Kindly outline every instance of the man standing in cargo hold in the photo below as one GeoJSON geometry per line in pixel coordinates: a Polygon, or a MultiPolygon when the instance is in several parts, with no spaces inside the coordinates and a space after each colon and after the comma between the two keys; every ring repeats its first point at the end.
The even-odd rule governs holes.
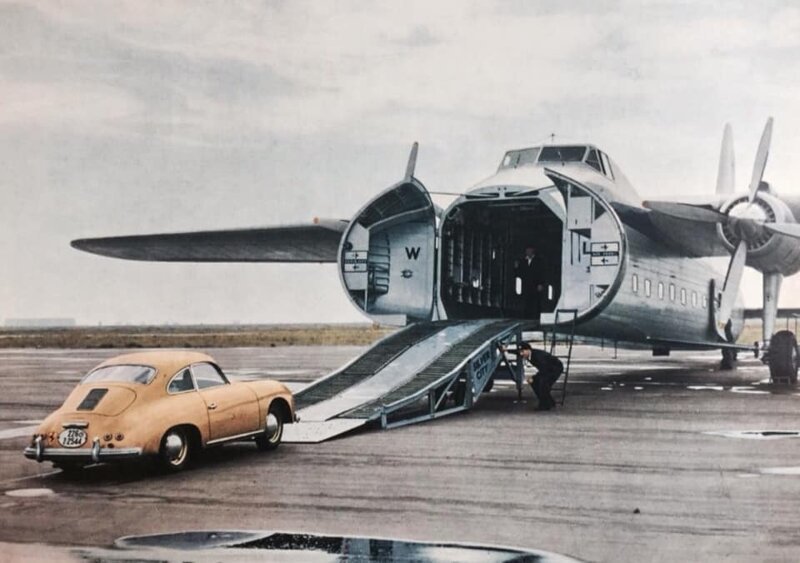
{"type": "Polygon", "coordinates": [[[531,378],[528,381],[537,397],[539,402],[536,410],[549,410],[556,406],[556,402],[551,394],[551,389],[553,385],[558,379],[563,371],[563,364],[558,358],[542,350],[536,349],[535,351],[528,343],[524,342],[519,345],[519,353],[521,358],[537,369],[537,373],[531,378]]]}
{"type": "Polygon", "coordinates": [[[523,259],[515,263],[515,276],[521,280],[521,292],[524,302],[524,318],[539,321],[542,297],[544,289],[544,277],[543,264],[541,259],[537,254],[535,246],[529,244],[525,249],[525,253],[523,259]]]}

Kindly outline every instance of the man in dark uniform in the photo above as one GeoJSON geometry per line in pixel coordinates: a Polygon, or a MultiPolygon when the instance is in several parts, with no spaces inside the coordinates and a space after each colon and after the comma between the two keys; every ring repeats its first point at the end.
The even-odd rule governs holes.
{"type": "Polygon", "coordinates": [[[536,410],[549,410],[557,404],[551,394],[551,389],[553,385],[558,379],[563,371],[563,364],[558,358],[542,350],[536,349],[532,349],[528,343],[521,343],[519,346],[519,353],[521,358],[537,368],[537,372],[530,382],[539,402],[536,410]]]}
{"type": "Polygon", "coordinates": [[[545,274],[541,258],[537,253],[534,245],[528,245],[525,249],[524,257],[519,261],[515,262],[515,276],[521,279],[521,286],[522,296],[524,300],[524,317],[528,319],[539,320],[540,314],[542,297],[544,293],[545,283],[545,274]]]}

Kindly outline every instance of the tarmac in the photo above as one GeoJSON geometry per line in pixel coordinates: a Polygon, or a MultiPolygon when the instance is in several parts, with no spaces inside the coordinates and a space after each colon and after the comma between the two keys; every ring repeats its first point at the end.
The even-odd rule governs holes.
{"type": "MultiPolygon", "coordinates": [[[[366,430],[321,444],[283,444],[276,452],[260,453],[252,443],[231,444],[208,452],[190,470],[167,476],[142,465],[92,467],[73,477],[22,456],[37,422],[58,406],[85,371],[122,350],[0,349],[0,560],[84,560],[110,547],[119,536],[195,530],[268,530],[505,545],[553,552],[586,561],[797,561],[800,557],[800,419],[800,389],[769,385],[767,368],[750,356],[741,358],[737,371],[717,371],[718,352],[687,352],[654,358],[644,351],[618,351],[583,346],[576,348],[565,405],[550,412],[537,412],[531,390],[526,388],[521,402],[511,382],[498,382],[471,412],[388,431],[366,430]]],[[[232,379],[277,378],[297,389],[359,354],[361,347],[276,347],[209,350],[232,379]]]]}

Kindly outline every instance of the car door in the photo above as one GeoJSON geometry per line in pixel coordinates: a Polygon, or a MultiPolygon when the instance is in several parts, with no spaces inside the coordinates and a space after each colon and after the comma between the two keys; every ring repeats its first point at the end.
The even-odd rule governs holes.
{"type": "Polygon", "coordinates": [[[199,392],[207,408],[209,425],[209,442],[220,440],[256,431],[259,427],[259,411],[257,398],[254,392],[246,386],[229,383],[218,367],[209,363],[204,362],[191,365],[191,369],[199,392]]]}

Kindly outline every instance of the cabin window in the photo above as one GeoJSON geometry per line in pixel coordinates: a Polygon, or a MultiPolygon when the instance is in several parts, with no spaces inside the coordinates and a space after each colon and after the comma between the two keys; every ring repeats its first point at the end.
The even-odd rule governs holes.
{"type": "Polygon", "coordinates": [[[663,282],[658,282],[658,288],[657,290],[658,294],[658,298],[662,300],[664,299],[664,294],[665,294],[664,290],[664,286],[663,282]]]}
{"type": "Polygon", "coordinates": [[[202,390],[208,388],[227,384],[228,382],[215,366],[204,362],[190,366],[192,371],[198,388],[202,390]]]}
{"type": "Polygon", "coordinates": [[[632,278],[632,289],[633,293],[638,293],[638,275],[633,273],[632,278]]]}
{"type": "Polygon", "coordinates": [[[692,307],[697,307],[698,305],[698,296],[697,292],[693,290],[692,293],[692,307]]]}
{"type": "Polygon", "coordinates": [[[687,296],[686,289],[681,287],[680,294],[681,305],[686,305],[687,301],[687,296]]]}
{"type": "Polygon", "coordinates": [[[707,296],[703,295],[702,300],[702,308],[705,309],[706,309],[708,304],[708,300],[707,296]]]}
{"type": "Polygon", "coordinates": [[[676,293],[676,289],[674,284],[670,282],[669,289],[669,294],[670,300],[674,302],[675,301],[676,293]]]}
{"type": "Polygon", "coordinates": [[[651,282],[649,279],[645,279],[644,282],[644,286],[645,296],[649,298],[651,295],[651,282]]]}
{"type": "Polygon", "coordinates": [[[186,368],[174,376],[168,384],[167,392],[171,394],[194,390],[194,385],[190,370],[186,368]]]}

